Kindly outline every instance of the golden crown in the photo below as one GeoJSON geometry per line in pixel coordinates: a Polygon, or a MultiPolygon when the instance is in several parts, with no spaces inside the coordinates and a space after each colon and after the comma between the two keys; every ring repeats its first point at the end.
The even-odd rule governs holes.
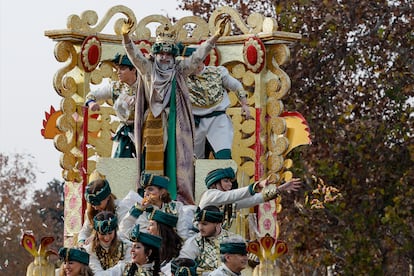
{"type": "Polygon", "coordinates": [[[160,26],[157,28],[157,32],[156,43],[165,44],[174,44],[176,39],[176,33],[174,29],[173,31],[173,28],[167,24],[160,26]]]}

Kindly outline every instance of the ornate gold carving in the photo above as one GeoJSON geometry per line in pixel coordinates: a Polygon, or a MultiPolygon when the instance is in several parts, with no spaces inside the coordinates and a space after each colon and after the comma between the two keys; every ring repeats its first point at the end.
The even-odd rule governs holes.
{"type": "Polygon", "coordinates": [[[274,152],[269,152],[268,163],[268,168],[269,172],[276,173],[280,171],[283,167],[283,160],[284,162],[283,156],[272,153],[274,152]]]}
{"type": "MultiPolygon", "coordinates": [[[[151,36],[151,30],[145,26],[151,23],[160,23],[159,28],[161,28],[166,25],[169,25],[172,29],[173,27],[169,19],[163,16],[159,15],[152,15],[150,16],[145,17],[137,24],[137,28],[133,34],[135,35],[138,40],[150,40],[154,41],[154,40],[151,36]]],[[[161,30],[162,29],[157,29],[156,34],[158,34],[161,30]]]]}
{"type": "Polygon", "coordinates": [[[269,139],[269,150],[273,153],[271,154],[281,155],[285,152],[289,145],[289,142],[287,138],[283,136],[275,137],[274,136],[269,139]]]}
{"type": "Polygon", "coordinates": [[[190,17],[185,17],[177,21],[177,23],[175,24],[177,32],[177,41],[185,41],[190,37],[196,41],[198,42],[199,41],[206,38],[207,37],[209,33],[209,29],[208,24],[206,21],[199,17],[195,16],[188,16],[190,17]],[[190,36],[188,33],[188,29],[185,28],[187,24],[194,24],[195,28],[192,31],[190,36]]]}
{"type": "MultiPolygon", "coordinates": [[[[256,13],[251,14],[247,19],[248,25],[244,23],[239,12],[232,8],[228,7],[221,7],[213,12],[209,20],[209,25],[210,33],[214,34],[216,29],[216,25],[219,18],[220,19],[223,14],[229,14],[235,25],[241,30],[243,34],[247,34],[258,33],[262,31],[263,22],[264,16],[260,14],[256,13]]],[[[230,32],[230,28],[226,28],[225,35],[228,35],[230,32]]]]}
{"type": "MultiPolygon", "coordinates": [[[[125,18],[129,18],[135,23],[132,35],[134,40],[147,40],[152,44],[165,23],[177,33],[177,41],[181,41],[185,44],[195,44],[215,33],[219,19],[225,14],[230,15],[231,21],[227,24],[224,35],[218,42],[216,49],[224,61],[219,59],[228,68],[232,75],[241,81],[248,94],[248,103],[253,120],[246,120],[241,114],[240,104],[234,92],[230,92],[231,107],[227,112],[233,121],[234,131],[233,158],[241,170],[253,181],[256,173],[259,175],[273,173],[278,176],[280,181],[291,177],[292,160],[285,158],[286,140],[286,128],[285,119],[279,117],[284,108],[282,99],[290,90],[290,79],[279,66],[287,62],[289,58],[289,48],[284,44],[300,39],[300,35],[291,33],[277,31],[277,23],[275,19],[265,17],[260,14],[250,14],[245,23],[237,11],[229,7],[222,7],[214,11],[208,22],[198,17],[192,16],[180,18],[174,26],[167,17],[159,15],[149,15],[138,22],[132,10],[121,5],[111,8],[99,21],[96,11],[86,11],[79,15],[70,15],[67,21],[67,29],[61,30],[46,31],[45,34],[56,41],[55,54],[56,60],[65,64],[57,72],[53,81],[55,90],[61,97],[62,115],[57,122],[57,126],[62,133],[55,136],[54,142],[57,149],[62,152],[61,160],[62,172],[68,192],[65,196],[65,204],[71,201],[76,202],[74,208],[65,208],[65,237],[73,237],[80,228],[82,186],[81,163],[84,157],[80,153],[80,146],[83,140],[82,126],[83,120],[82,107],[86,93],[91,90],[90,85],[102,83],[103,78],[117,79],[110,63],[103,62],[91,72],[84,72],[80,65],[79,54],[81,43],[88,35],[96,35],[102,43],[102,59],[106,59],[121,50],[121,24],[125,18]],[[262,40],[266,48],[265,68],[259,73],[254,73],[246,69],[242,53],[243,42],[253,34],[262,40]],[[115,20],[112,34],[100,33],[117,16],[122,17],[115,20]],[[154,23],[160,24],[153,35],[148,25],[154,23]],[[232,35],[232,25],[242,31],[241,35],[232,35]],[[261,128],[256,130],[256,120],[261,128]],[[188,25],[192,27],[192,31],[187,30],[188,25]],[[257,164],[263,167],[257,170],[257,164]]],[[[95,170],[97,157],[109,157],[111,153],[111,136],[119,125],[110,118],[115,114],[110,106],[113,102],[107,101],[108,106],[102,106],[99,112],[89,114],[88,121],[89,126],[87,156],[88,172],[95,170]]],[[[281,208],[279,204],[271,207],[271,211],[262,217],[258,224],[273,221],[268,227],[278,233],[278,224],[274,220],[273,213],[281,208]]]]}
{"type": "Polygon", "coordinates": [[[268,124],[268,128],[267,130],[269,135],[282,135],[285,133],[286,129],[286,123],[284,119],[279,117],[274,117],[270,119],[268,124]]]}
{"type": "Polygon", "coordinates": [[[269,45],[268,54],[266,57],[267,61],[266,62],[268,70],[277,76],[275,79],[279,83],[276,85],[272,84],[272,86],[267,88],[271,91],[267,91],[268,95],[269,95],[274,87],[274,97],[280,99],[286,95],[289,90],[291,85],[289,76],[282,70],[280,69],[278,61],[284,63],[290,57],[289,50],[285,45],[269,45]]]}
{"type": "MultiPolygon", "coordinates": [[[[95,84],[94,85],[102,83],[103,79],[105,78],[109,78],[113,79],[117,78],[116,74],[110,62],[106,61],[102,62],[100,66],[90,73],[90,80],[91,84],[95,84]]],[[[86,97],[86,93],[85,95],[82,95],[82,97],[86,97]]],[[[88,90],[89,91],[84,91],[86,92],[90,91],[88,90]]]]}
{"type": "MultiPolygon", "coordinates": [[[[70,15],[67,21],[67,28],[74,31],[81,31],[89,34],[100,33],[106,26],[112,18],[112,17],[118,13],[121,13],[132,19],[136,23],[136,18],[132,10],[123,5],[119,5],[113,7],[106,13],[101,22],[97,24],[98,18],[96,11],[88,10],[83,12],[80,17],[77,15],[70,15]],[[90,27],[96,24],[96,27],[90,27]]],[[[119,35],[121,34],[120,29],[121,24],[123,19],[119,19],[115,24],[115,33],[119,35]]]]}
{"type": "Polygon", "coordinates": [[[267,110],[268,114],[272,118],[279,116],[282,112],[284,108],[283,102],[275,97],[269,97],[267,102],[266,105],[267,110]]]}

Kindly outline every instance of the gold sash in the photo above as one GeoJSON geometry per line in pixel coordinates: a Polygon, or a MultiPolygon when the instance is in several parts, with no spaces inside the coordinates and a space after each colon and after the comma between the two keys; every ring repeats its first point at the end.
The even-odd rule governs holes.
{"type": "Polygon", "coordinates": [[[164,171],[164,155],[163,132],[163,128],[162,117],[161,115],[155,118],[151,112],[149,112],[146,121],[145,119],[143,134],[143,144],[146,148],[145,159],[145,170],[147,173],[151,173],[159,175],[163,175],[164,171]]]}

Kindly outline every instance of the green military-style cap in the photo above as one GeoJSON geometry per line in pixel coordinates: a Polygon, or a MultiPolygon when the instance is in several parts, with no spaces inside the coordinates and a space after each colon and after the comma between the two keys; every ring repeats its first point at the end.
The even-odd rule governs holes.
{"type": "Polygon", "coordinates": [[[234,170],[230,167],[226,167],[228,168],[224,168],[216,169],[208,173],[205,179],[205,181],[207,188],[211,188],[209,187],[221,179],[227,178],[231,179],[232,183],[233,183],[232,188],[233,189],[237,188],[237,182],[235,179],[235,175],[234,170]]]}
{"type": "Polygon", "coordinates": [[[195,215],[195,220],[198,221],[202,222],[204,221],[216,223],[218,222],[219,223],[223,222],[224,216],[224,215],[222,212],[218,211],[206,210],[206,208],[205,208],[201,210],[198,208],[195,215]]]}
{"type": "Polygon", "coordinates": [[[176,258],[171,261],[171,272],[176,276],[197,276],[197,262],[191,259],[185,258],[176,258]]]}
{"type": "Polygon", "coordinates": [[[130,241],[135,242],[139,242],[146,245],[158,248],[160,248],[162,239],[160,237],[139,231],[139,224],[137,224],[133,229],[131,233],[130,234],[130,238],[129,236],[130,241]]]}
{"type": "Polygon", "coordinates": [[[160,188],[168,189],[169,181],[168,177],[161,176],[153,174],[147,173],[143,173],[141,179],[141,185],[144,189],[145,188],[148,186],[156,186],[160,188]]]}
{"type": "Polygon", "coordinates": [[[157,209],[155,209],[149,214],[148,219],[150,220],[154,220],[158,222],[172,227],[176,227],[178,219],[178,217],[179,216],[168,213],[162,211],[157,209]]]}
{"type": "Polygon", "coordinates": [[[85,251],[81,249],[73,248],[61,247],[63,248],[60,248],[58,253],[61,259],[62,259],[67,262],[70,261],[76,261],[83,264],[88,265],[89,265],[89,254],[85,251]]]}
{"type": "Polygon", "coordinates": [[[231,243],[221,243],[220,246],[220,253],[224,254],[226,253],[233,254],[237,254],[246,255],[247,253],[247,248],[246,243],[240,242],[233,242],[235,243],[229,242],[231,243]]]}
{"type": "Polygon", "coordinates": [[[93,185],[94,181],[101,181],[99,180],[95,180],[88,184],[85,189],[85,200],[89,203],[94,206],[98,206],[105,199],[111,194],[111,189],[109,185],[109,182],[105,179],[101,179],[104,183],[103,187],[98,191],[92,192],[91,187],[93,185]]]}
{"type": "Polygon", "coordinates": [[[93,219],[94,224],[93,226],[95,230],[96,231],[101,234],[107,234],[117,229],[118,225],[118,221],[117,216],[115,216],[109,219],[105,220],[98,220],[96,215],[93,219]]]}
{"type": "Polygon", "coordinates": [[[117,53],[116,56],[110,61],[117,65],[133,66],[133,65],[126,54],[123,54],[117,53]]]}

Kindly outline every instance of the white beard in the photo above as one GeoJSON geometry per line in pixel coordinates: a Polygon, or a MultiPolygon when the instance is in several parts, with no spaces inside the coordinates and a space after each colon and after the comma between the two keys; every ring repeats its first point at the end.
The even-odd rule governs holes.
{"type": "Polygon", "coordinates": [[[169,63],[162,63],[157,59],[155,59],[155,62],[157,66],[160,70],[168,70],[173,68],[174,66],[174,59],[173,57],[170,61],[169,59],[169,63]]]}
{"type": "Polygon", "coordinates": [[[172,81],[174,77],[176,72],[175,67],[175,61],[173,57],[168,63],[161,63],[159,60],[155,59],[154,63],[152,89],[154,93],[150,96],[152,105],[151,111],[156,118],[162,111],[168,103],[171,93],[172,81]]]}

